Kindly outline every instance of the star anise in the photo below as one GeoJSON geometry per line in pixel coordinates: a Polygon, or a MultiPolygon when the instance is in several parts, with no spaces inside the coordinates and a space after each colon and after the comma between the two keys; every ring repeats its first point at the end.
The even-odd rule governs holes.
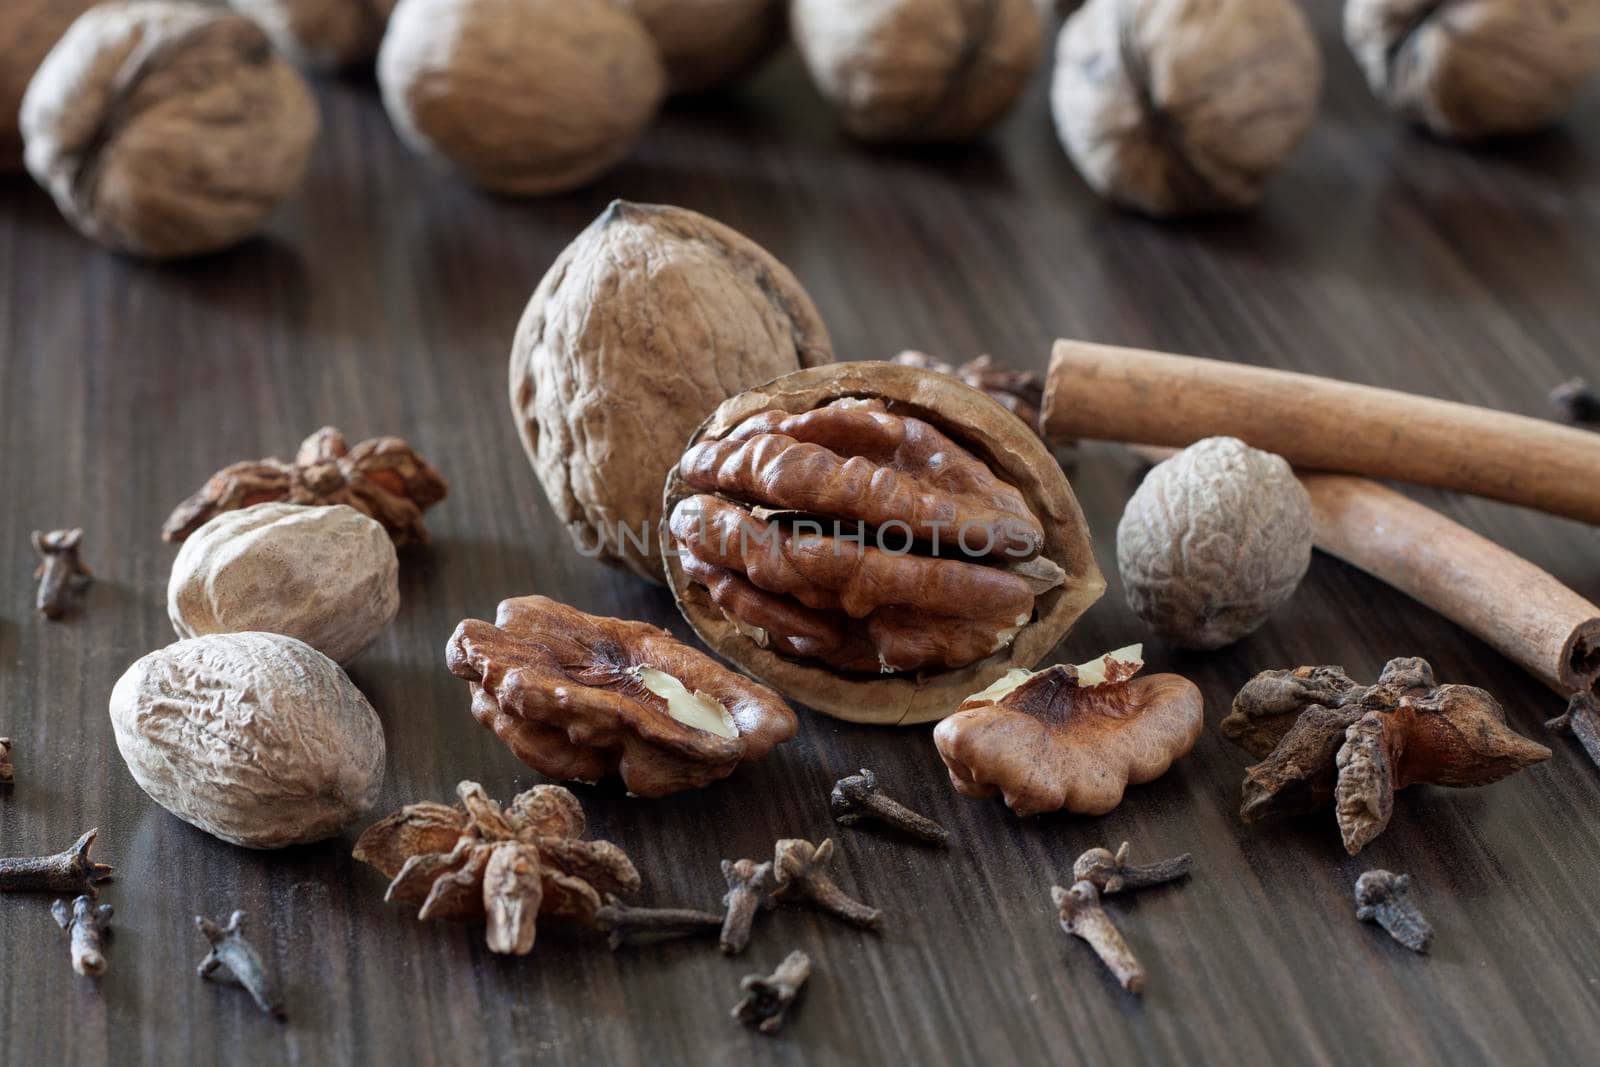
{"type": "Polygon", "coordinates": [[[1394,792],[1416,783],[1466,788],[1489,784],[1550,757],[1550,750],[1508,729],[1503,707],[1485,690],[1461,685],[1437,686],[1431,666],[1419,657],[1390,660],[1375,686],[1360,686],[1337,667],[1312,667],[1262,672],[1238,693],[1231,714],[1220,723],[1223,734],[1263,761],[1247,769],[1240,816],[1245,822],[1313,812],[1332,804],[1347,852],[1353,855],[1385,830],[1392,814],[1394,792]]]}
{"type": "Polygon", "coordinates": [[[464,781],[456,787],[461,802],[455,806],[427,802],[409,805],[366,830],[355,845],[354,856],[392,878],[385,900],[420,906],[418,919],[487,920],[486,944],[492,952],[526,956],[534,946],[537,919],[546,918],[597,926],[595,915],[607,895],[628,895],[640,889],[640,876],[624,852],[611,842],[582,840],[585,818],[575,795],[560,786],[538,785],[517,796],[503,810],[476,782],[464,781]]]}
{"type": "Polygon", "coordinates": [[[1016,415],[1037,433],[1041,432],[1040,412],[1043,402],[1043,382],[1038,374],[1004,367],[996,364],[989,355],[982,355],[957,367],[919,351],[905,351],[897,355],[892,362],[938,372],[955,378],[976,389],[987,394],[1016,415]]]}
{"type": "Polygon", "coordinates": [[[371,438],[350,448],[339,430],[325,426],[304,440],[292,464],[274,458],[236,463],[214,474],[203,487],[177,507],[163,525],[162,538],[168,542],[181,542],[216,514],[271,501],[307,505],[348,505],[383,524],[396,544],[425,543],[429,537],[421,518],[424,511],[447,496],[448,482],[400,437],[371,438]]]}

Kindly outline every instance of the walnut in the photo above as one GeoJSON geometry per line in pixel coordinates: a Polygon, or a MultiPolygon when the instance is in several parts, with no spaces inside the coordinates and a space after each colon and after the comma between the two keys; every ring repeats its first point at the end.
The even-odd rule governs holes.
{"type": "Polygon", "coordinates": [[[729,400],[701,427],[668,481],[665,498],[670,520],[662,535],[668,578],[685,616],[714,650],[795,699],[840,718],[883,723],[923,722],[951,713],[961,698],[1016,667],[1035,664],[1104,590],[1085,521],[1063,473],[1030,429],[981,393],[942,374],[881,361],[800,370],[729,400]]]}
{"type": "Polygon", "coordinates": [[[655,545],[665,473],[698,424],[728,395],[799,368],[833,362],[829,336],[811,300],[788,270],[752,241],[711,219],[684,209],[616,201],[570,245],[549,270],[525,309],[509,362],[511,406],[523,443],[553,508],[581,551],[621,565],[651,581],[661,582],[661,564],[655,545]]]}
{"type": "Polygon", "coordinates": [[[179,637],[254,631],[284,634],[303,641],[338,663],[345,663],[359,655],[393,619],[399,605],[398,560],[392,543],[382,525],[347,506],[311,507],[280,503],[266,503],[217,515],[186,540],[175,561],[168,587],[168,614],[179,637]]]}
{"type": "Polygon", "coordinates": [[[95,0],[6,0],[0,7],[0,114],[0,175],[23,170],[23,143],[18,124],[20,106],[29,81],[47,54],[76,18],[93,4],[95,0]]]}
{"type": "Polygon", "coordinates": [[[473,717],[500,737],[524,763],[553,778],[592,782],[616,774],[635,795],[654,798],[726,778],[741,762],[759,759],[796,732],[796,715],[776,693],[729,670],[660,629],[641,622],[595,617],[539,595],[503,600],[494,625],[478,620],[463,620],[448,643],[446,657],[451,672],[471,683],[473,717]]]}
{"type": "Polygon", "coordinates": [[[1375,94],[1396,113],[1442,137],[1464,141],[1536,131],[1561,117],[1600,64],[1600,6],[1589,0],[1451,0],[1348,0],[1344,9],[1344,35],[1375,94]]]}
{"type": "Polygon", "coordinates": [[[1321,89],[1322,64],[1316,40],[1296,0],[1088,0],[1067,21],[1060,32],[1051,100],[1059,138],[1084,178],[1099,194],[1119,204],[1155,216],[1242,209],[1259,201],[1266,182],[1298,145],[1315,116],[1321,89]]]}
{"type": "Polygon", "coordinates": [[[384,732],[375,711],[334,662],[303,642],[274,633],[213,634],[181,641],[139,659],[122,675],[110,697],[110,714],[118,749],[138,785],[171,814],[227,842],[253,848],[274,848],[320,840],[333,835],[371,808],[380,790],[385,760],[384,732]]]}
{"type": "Polygon", "coordinates": [[[859,139],[877,142],[946,141],[972,138],[999,120],[1022,94],[1038,62],[1044,30],[1034,0],[794,0],[791,11],[792,34],[818,88],[838,110],[845,130],[859,139]]]}
{"type": "Polygon", "coordinates": [[[610,0],[398,0],[380,51],[377,70],[385,106],[401,137],[419,153],[454,165],[486,190],[520,196],[549,194],[581,187],[613,167],[629,153],[656,112],[666,91],[666,76],[657,50],[642,22],[610,0]]]}
{"type": "Polygon", "coordinates": [[[773,55],[787,35],[786,0],[616,0],[623,8],[633,11],[643,23],[660,49],[673,93],[697,93],[722,86],[752,72],[773,55]]]}
{"type": "Polygon", "coordinates": [[[300,181],[320,125],[315,102],[299,74],[273,52],[261,28],[245,17],[178,0],[120,0],[95,7],[78,19],[43,62],[23,101],[20,119],[29,171],[52,195],[66,218],[87,237],[123,253],[157,259],[196,255],[226,248],[258,232],[276,206],[300,181]]]}
{"type": "Polygon", "coordinates": [[[1090,815],[1105,815],[1120,805],[1127,784],[1143,784],[1162,776],[1176,759],[1191,751],[1204,727],[1203,700],[1197,685],[1173,673],[1134,678],[1143,666],[1141,646],[1129,646],[1077,667],[1060,665],[1036,672],[1015,669],[987,688],[965,699],[958,712],[936,726],[934,740],[955,788],[964,796],[982,798],[999,794],[1020,817],[1061,810],[1090,815]]]}
{"type": "Polygon", "coordinates": [[[487,920],[486,943],[492,952],[525,956],[533,949],[539,919],[554,919],[597,927],[596,914],[607,895],[637,893],[642,880],[623,850],[609,842],[580,840],[586,823],[578,800],[562,786],[539,785],[519,795],[503,810],[476,782],[464,781],[458,785],[459,805],[424,803],[409,805],[366,830],[355,845],[354,858],[374,867],[392,880],[384,899],[419,907],[418,919],[487,920]]]}
{"type": "Polygon", "coordinates": [[[1297,588],[1309,566],[1313,534],[1311,500],[1288,464],[1280,456],[1256,450],[1231,437],[1205,439],[1155,467],[1130,500],[1118,528],[1118,563],[1129,605],[1157,634],[1184,647],[1215,650],[1256,630],[1297,588]]]}
{"type": "Polygon", "coordinates": [[[369,62],[376,56],[396,0],[229,0],[233,7],[261,24],[277,48],[301,65],[323,70],[332,70],[369,62]]]}

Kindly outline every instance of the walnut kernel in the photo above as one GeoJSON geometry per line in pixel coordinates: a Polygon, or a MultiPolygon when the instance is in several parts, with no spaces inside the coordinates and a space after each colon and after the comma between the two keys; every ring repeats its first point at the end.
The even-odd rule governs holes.
{"type": "Polygon", "coordinates": [[[697,93],[722,86],[750,73],[772,56],[784,39],[787,29],[785,0],[618,0],[621,6],[634,12],[647,28],[661,52],[673,93],[697,93]]]}
{"type": "Polygon", "coordinates": [[[267,33],[279,50],[301,65],[323,70],[333,70],[371,61],[377,53],[396,0],[229,0],[233,7],[257,21],[267,33]]]}

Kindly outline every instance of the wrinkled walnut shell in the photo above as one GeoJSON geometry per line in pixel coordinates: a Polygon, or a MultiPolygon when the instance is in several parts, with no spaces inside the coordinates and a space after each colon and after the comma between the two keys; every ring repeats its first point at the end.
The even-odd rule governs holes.
{"type": "Polygon", "coordinates": [[[621,6],[634,12],[650,33],[661,52],[673,93],[681,94],[697,93],[723,86],[753,72],[775,53],[787,33],[786,0],[618,0],[621,6]]]}
{"type": "Polygon", "coordinates": [[[371,61],[378,52],[395,0],[229,0],[232,6],[260,24],[280,51],[301,65],[321,70],[334,70],[371,61]]]}
{"type": "MultiPolygon", "coordinates": [[[[847,674],[815,662],[793,659],[760,644],[713,603],[707,591],[686,573],[670,530],[662,530],[666,574],[681,611],[703,640],[722,656],[796,700],[838,718],[868,723],[907,724],[931,721],[952,713],[964,697],[986,686],[1014,667],[1030,667],[1048,653],[1106,586],[1094,558],[1087,524],[1062,470],[1031,430],[997,402],[956,380],[933,372],[878,361],[819,367],[793,373],[728,400],[695,432],[690,444],[722,439],[747,419],[763,412],[803,413],[845,398],[877,398],[940,429],[1017,490],[1043,526],[1039,557],[1064,571],[1064,581],[1036,596],[1033,615],[1002,650],[965,667],[906,675],[847,674]]],[[[668,514],[695,493],[675,468],[668,480],[663,504],[668,514]]]]}
{"type": "Polygon", "coordinates": [[[48,53],[76,18],[93,4],[94,0],[5,0],[0,6],[0,102],[0,175],[23,170],[23,143],[18,124],[20,106],[30,80],[48,53]]]}

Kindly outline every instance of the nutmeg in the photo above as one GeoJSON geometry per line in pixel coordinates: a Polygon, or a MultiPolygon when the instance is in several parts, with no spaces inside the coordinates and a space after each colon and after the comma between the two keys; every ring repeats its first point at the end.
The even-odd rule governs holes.
{"type": "Polygon", "coordinates": [[[95,0],[6,0],[0,7],[0,174],[23,170],[23,143],[18,125],[21,102],[30,80],[47,54],[78,16],[92,5],[95,0]]]}
{"type": "Polygon", "coordinates": [[[1344,35],[1375,94],[1394,112],[1442,137],[1464,141],[1530,132],[1548,125],[1566,111],[1600,64],[1600,3],[1557,0],[1348,0],[1344,9],[1344,35]]]}
{"type": "Polygon", "coordinates": [[[300,65],[322,70],[333,70],[371,61],[376,55],[396,0],[229,0],[233,7],[259,23],[279,50],[300,65]]]}
{"type": "Polygon", "coordinates": [[[1248,208],[1260,200],[1266,183],[1298,145],[1313,120],[1321,91],[1322,63],[1316,40],[1296,0],[1089,0],[1068,18],[1059,35],[1051,101],[1059,139],[1087,183],[1100,195],[1120,205],[1160,217],[1248,208]]]}
{"type": "Polygon", "coordinates": [[[486,190],[513,195],[540,195],[580,188],[626,157],[656,112],[666,90],[666,77],[656,46],[641,21],[609,0],[398,0],[380,51],[377,72],[386,109],[402,138],[419,153],[452,164],[486,190]]]}
{"type": "Polygon", "coordinates": [[[837,108],[845,130],[865,141],[891,142],[963,140],[975,136],[999,120],[1021,95],[1038,63],[1044,29],[1034,0],[794,0],[790,13],[794,39],[818,89],[837,108]]]}
{"type": "Polygon", "coordinates": [[[554,262],[527,305],[510,355],[510,400],[521,439],[554,511],[582,552],[618,564],[651,581],[661,582],[661,563],[655,547],[663,481],[696,426],[728,395],[794,370],[833,361],[831,343],[817,310],[792,274],[766,251],[729,227],[684,208],[614,202],[554,262]]]}
{"type": "Polygon", "coordinates": [[[302,177],[319,125],[315,103],[299,74],[274,53],[261,27],[243,16],[176,0],[122,0],[93,7],[75,22],[44,61],[24,97],[20,119],[29,170],[75,227],[96,242],[132,255],[161,259],[221,250],[254,234],[302,177]]]}
{"type": "Polygon", "coordinates": [[[751,73],[774,54],[788,31],[785,0],[616,0],[623,8],[633,11],[643,23],[660,50],[668,75],[671,91],[680,94],[699,93],[722,86],[751,73]]]}

